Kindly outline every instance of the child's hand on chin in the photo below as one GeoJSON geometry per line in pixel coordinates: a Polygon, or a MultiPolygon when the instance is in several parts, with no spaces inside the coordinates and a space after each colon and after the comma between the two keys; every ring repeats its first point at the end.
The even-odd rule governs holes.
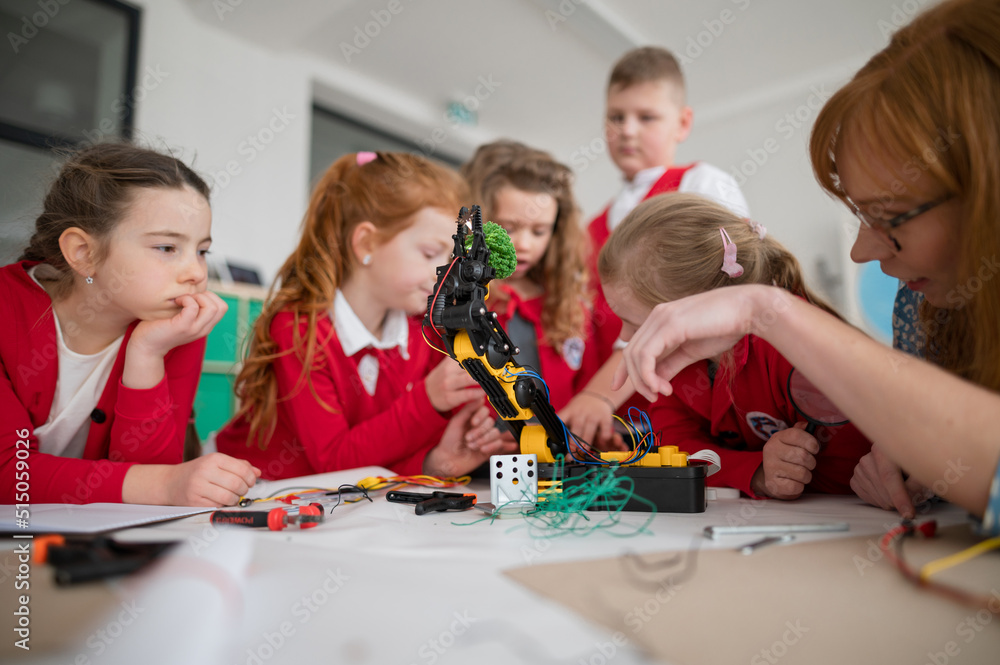
{"type": "Polygon", "coordinates": [[[206,336],[227,311],[228,306],[220,297],[209,291],[195,294],[180,296],[174,301],[181,308],[172,318],[141,321],[136,327],[130,340],[130,347],[161,356],[176,347],[206,336]]]}

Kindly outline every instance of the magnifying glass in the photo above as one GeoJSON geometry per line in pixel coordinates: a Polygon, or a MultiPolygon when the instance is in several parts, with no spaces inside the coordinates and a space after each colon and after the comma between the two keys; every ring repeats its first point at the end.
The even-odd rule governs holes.
{"type": "Polygon", "coordinates": [[[825,426],[829,427],[843,425],[849,422],[838,407],[814,386],[804,375],[793,368],[788,377],[787,386],[788,394],[794,408],[808,423],[805,431],[810,434],[814,434],[817,426],[825,426]]]}

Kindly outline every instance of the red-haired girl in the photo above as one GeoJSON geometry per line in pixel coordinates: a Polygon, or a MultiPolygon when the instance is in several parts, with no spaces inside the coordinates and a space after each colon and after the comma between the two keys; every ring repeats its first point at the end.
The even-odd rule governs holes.
{"type": "Polygon", "coordinates": [[[436,280],[435,268],[449,262],[456,217],[466,190],[457,173],[415,155],[381,152],[346,154],[329,167],[313,191],[299,245],[280,270],[272,294],[254,328],[250,349],[235,386],[242,403],[238,416],[217,435],[218,450],[253,461],[267,478],[283,478],[372,465],[385,466],[400,474],[460,475],[472,470],[502,448],[479,387],[458,364],[434,351],[421,336],[420,318],[436,280]],[[452,417],[451,411],[465,403],[465,407],[452,417]]]}

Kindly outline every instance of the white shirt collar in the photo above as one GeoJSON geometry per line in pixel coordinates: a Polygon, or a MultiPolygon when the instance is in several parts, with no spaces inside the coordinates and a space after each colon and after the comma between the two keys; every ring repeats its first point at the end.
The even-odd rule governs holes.
{"type": "Polygon", "coordinates": [[[387,314],[383,328],[383,336],[381,340],[376,338],[364,325],[355,313],[339,288],[336,293],[333,309],[334,327],[345,354],[349,357],[366,348],[387,349],[398,346],[403,359],[409,359],[408,348],[408,316],[401,310],[392,310],[387,314]]]}
{"type": "Polygon", "coordinates": [[[643,189],[643,196],[650,190],[653,184],[663,176],[667,169],[667,166],[655,166],[637,172],[631,181],[625,181],[625,187],[631,189],[636,190],[643,189]]]}
{"type": "Polygon", "coordinates": [[[627,214],[643,200],[656,182],[660,179],[667,170],[665,166],[658,166],[638,171],[631,181],[625,181],[622,190],[613,202],[608,212],[608,230],[614,230],[623,220],[627,214]]]}

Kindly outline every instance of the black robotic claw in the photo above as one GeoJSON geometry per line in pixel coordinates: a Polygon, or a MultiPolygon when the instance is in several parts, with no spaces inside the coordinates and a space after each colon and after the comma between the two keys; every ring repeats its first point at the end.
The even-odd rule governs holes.
{"type": "Polygon", "coordinates": [[[490,249],[486,242],[480,206],[474,204],[471,209],[462,206],[457,221],[453,259],[451,264],[437,268],[438,279],[433,295],[428,298],[428,308],[423,325],[433,328],[441,337],[447,353],[462,364],[466,370],[483,388],[493,406],[519,439],[526,422],[534,416],[546,430],[548,448],[554,456],[565,455],[568,451],[565,429],[548,400],[544,390],[540,390],[531,377],[519,376],[526,370],[513,359],[518,350],[497,320],[497,316],[487,308],[488,285],[497,273],[489,263],[490,249]],[[467,238],[470,234],[472,238],[467,250],[467,238]]]}

